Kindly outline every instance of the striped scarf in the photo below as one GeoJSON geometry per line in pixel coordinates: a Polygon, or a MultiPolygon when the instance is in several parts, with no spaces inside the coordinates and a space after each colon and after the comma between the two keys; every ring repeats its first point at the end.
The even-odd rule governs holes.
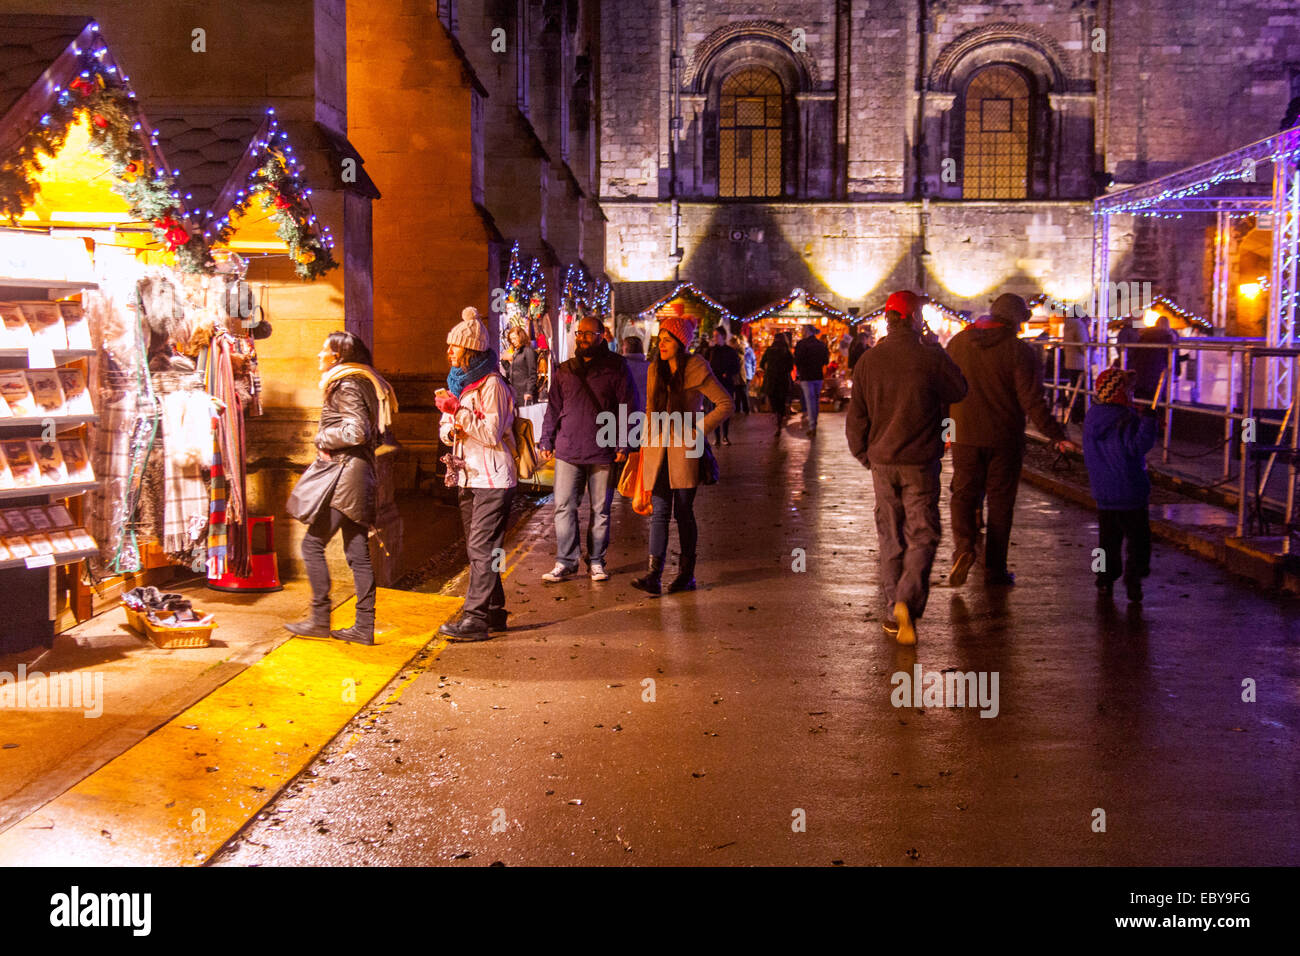
{"type": "Polygon", "coordinates": [[[251,569],[246,503],[244,419],[239,397],[235,387],[231,354],[237,347],[233,336],[221,331],[212,339],[206,370],[208,391],[221,405],[214,426],[214,457],[209,515],[209,548],[217,547],[209,552],[209,578],[214,566],[240,577],[247,577],[251,569]]]}

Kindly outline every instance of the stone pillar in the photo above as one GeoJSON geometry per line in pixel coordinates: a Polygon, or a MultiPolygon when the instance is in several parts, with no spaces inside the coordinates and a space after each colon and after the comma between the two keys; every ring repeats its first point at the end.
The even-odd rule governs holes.
{"type": "Polygon", "coordinates": [[[926,91],[924,100],[925,106],[922,124],[920,158],[923,174],[923,187],[927,195],[939,199],[960,199],[962,192],[962,170],[960,164],[949,164],[955,171],[955,182],[943,182],[944,160],[949,159],[955,160],[952,131],[952,124],[961,120],[953,114],[956,97],[955,93],[926,91]]]}
{"type": "Polygon", "coordinates": [[[1094,154],[1094,121],[1096,98],[1095,93],[1050,93],[1048,99],[1056,141],[1052,156],[1053,162],[1049,175],[1049,185],[1051,189],[1046,198],[1089,198],[1092,192],[1092,158],[1094,154]]]}

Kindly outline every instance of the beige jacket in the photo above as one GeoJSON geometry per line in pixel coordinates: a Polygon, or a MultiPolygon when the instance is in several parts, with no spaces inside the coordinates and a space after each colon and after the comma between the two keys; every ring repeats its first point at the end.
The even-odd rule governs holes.
{"type": "Polygon", "coordinates": [[[440,422],[440,436],[445,444],[452,446],[453,452],[465,460],[465,468],[461,475],[460,486],[472,488],[497,488],[514,487],[517,483],[513,427],[515,407],[512,391],[500,375],[493,373],[464,389],[459,397],[460,407],[454,415],[443,413],[440,422]],[[466,436],[458,439],[452,430],[458,424],[466,436]]]}
{"type": "Polygon", "coordinates": [[[710,433],[732,414],[733,406],[731,395],[714,376],[708,363],[702,356],[692,355],[688,359],[684,377],[687,412],[684,434],[681,430],[657,434],[652,425],[654,411],[651,406],[655,395],[657,361],[650,361],[646,391],[646,421],[643,425],[642,466],[642,479],[646,487],[653,489],[663,462],[667,457],[670,486],[675,489],[693,488],[698,485],[701,455],[692,457],[698,440],[701,452],[710,433]],[[717,406],[704,418],[698,437],[695,427],[704,396],[717,406]]]}

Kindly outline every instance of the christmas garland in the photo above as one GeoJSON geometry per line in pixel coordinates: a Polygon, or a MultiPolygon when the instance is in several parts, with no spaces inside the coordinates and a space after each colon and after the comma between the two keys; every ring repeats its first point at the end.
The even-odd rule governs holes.
{"type": "Polygon", "coordinates": [[[152,169],[138,134],[140,127],[134,105],[124,87],[108,81],[95,56],[88,56],[85,70],[58,94],[54,104],[18,146],[14,154],[0,162],[0,218],[14,223],[35,200],[39,190],[37,180],[44,167],[46,158],[53,158],[65,143],[70,130],[81,116],[88,116],[91,147],[110,164],[113,190],[127,202],[133,218],[152,222],[155,240],[165,241],[165,231],[158,222],[179,210],[170,179],[163,171],[152,169]]]}
{"type": "Polygon", "coordinates": [[[323,237],[314,227],[317,221],[309,202],[310,191],[300,174],[300,167],[293,161],[286,134],[273,126],[267,137],[267,144],[252,175],[247,189],[241,192],[239,199],[219,225],[215,235],[217,243],[226,241],[235,228],[230,218],[237,213],[244,214],[256,196],[262,209],[276,225],[276,234],[288,246],[298,275],[305,279],[313,280],[339,266],[332,253],[333,240],[327,236],[323,237]]]}
{"type": "MultiPolygon", "coordinates": [[[[82,69],[24,138],[12,155],[0,161],[0,219],[13,223],[35,202],[39,189],[38,180],[48,158],[52,158],[63,148],[71,129],[83,115],[89,119],[90,146],[109,163],[112,189],[127,202],[132,219],[149,223],[153,240],[175,255],[177,269],[186,272],[214,272],[216,267],[211,250],[211,234],[187,228],[177,192],[167,171],[154,168],[143,143],[142,126],[132,95],[119,80],[113,67],[106,70],[100,61],[101,50],[83,54],[82,69]]],[[[314,280],[338,265],[331,251],[333,240],[318,234],[308,200],[309,190],[279,148],[269,145],[235,211],[243,212],[256,195],[277,226],[277,236],[287,244],[299,277],[314,280]]],[[[233,230],[226,217],[215,241],[225,241],[233,230]]],[[[284,133],[274,129],[268,140],[287,138],[284,133]]]]}

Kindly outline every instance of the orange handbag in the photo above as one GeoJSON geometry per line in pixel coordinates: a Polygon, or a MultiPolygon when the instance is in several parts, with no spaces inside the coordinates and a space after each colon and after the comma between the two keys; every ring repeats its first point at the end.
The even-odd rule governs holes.
{"type": "Polygon", "coordinates": [[[644,516],[652,514],[651,492],[643,485],[641,467],[641,451],[637,449],[629,453],[617,486],[618,492],[623,496],[631,499],[634,512],[644,516]]]}

